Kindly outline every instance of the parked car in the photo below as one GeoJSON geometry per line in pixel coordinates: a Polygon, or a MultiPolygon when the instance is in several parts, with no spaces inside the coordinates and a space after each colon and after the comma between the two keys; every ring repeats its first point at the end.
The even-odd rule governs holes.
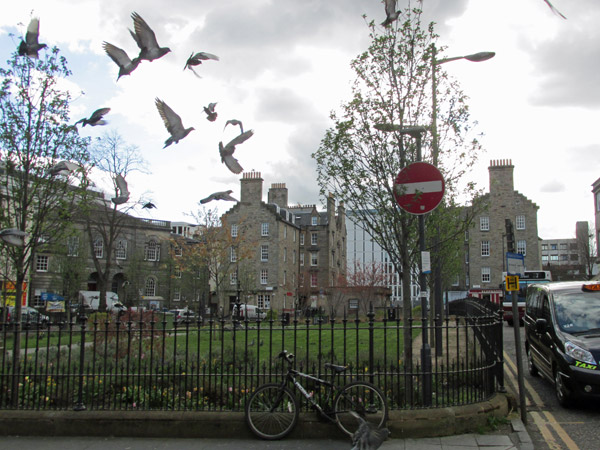
{"type": "Polygon", "coordinates": [[[251,320],[264,320],[268,314],[266,312],[255,305],[241,304],[239,306],[239,316],[238,315],[238,307],[234,303],[232,310],[232,317],[235,318],[239,317],[240,321],[246,319],[251,320]]]}
{"type": "MultiPolygon", "coordinates": [[[[36,309],[32,307],[26,306],[22,306],[21,315],[21,323],[22,329],[28,329],[38,327],[43,329],[48,327],[50,322],[50,318],[46,315],[42,314],[36,309]]],[[[8,306],[7,309],[6,324],[15,324],[15,312],[13,306],[8,306]]],[[[2,312],[0,310],[0,315],[2,312]]]]}
{"type": "Polygon", "coordinates": [[[532,285],[528,287],[524,320],[525,326],[525,345],[529,372],[533,376],[541,375],[554,384],[555,395],[562,406],[569,406],[576,397],[592,397],[600,400],[600,281],[572,281],[532,285]]]}
{"type": "Polygon", "coordinates": [[[176,309],[168,311],[173,314],[173,318],[174,324],[180,325],[185,324],[195,323],[198,319],[198,315],[193,311],[186,308],[182,309],[176,309]]]}

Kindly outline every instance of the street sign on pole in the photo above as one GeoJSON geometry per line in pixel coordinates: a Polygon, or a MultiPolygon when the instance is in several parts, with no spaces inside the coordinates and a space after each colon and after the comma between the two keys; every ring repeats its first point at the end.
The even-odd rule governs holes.
{"type": "Polygon", "coordinates": [[[507,274],[512,275],[523,276],[525,269],[524,259],[524,255],[517,253],[506,252],[507,266],[507,274]]]}
{"type": "Polygon", "coordinates": [[[395,181],[394,188],[394,196],[399,206],[411,214],[420,215],[428,213],[437,207],[442,200],[445,190],[445,183],[441,172],[434,166],[428,163],[422,162],[415,162],[402,169],[399,173],[395,181]]]}

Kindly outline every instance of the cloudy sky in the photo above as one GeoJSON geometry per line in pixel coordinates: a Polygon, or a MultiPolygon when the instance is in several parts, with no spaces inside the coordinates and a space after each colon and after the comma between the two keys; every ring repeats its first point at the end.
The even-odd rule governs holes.
{"type": "MultiPolygon", "coordinates": [[[[74,74],[68,81],[74,97],[71,107],[73,121],[89,115],[98,107],[111,107],[108,127],[83,128],[81,134],[97,138],[110,128],[117,131],[128,144],[138,146],[152,173],[132,173],[128,178],[132,198],[152,198],[158,209],[137,211],[141,217],[177,221],[190,221],[189,211],[198,211],[197,201],[213,192],[232,189],[239,199],[239,176],[230,173],[220,161],[217,142],[231,140],[239,130],[224,126],[226,119],[239,119],[256,134],[235,151],[244,171],[259,170],[264,180],[264,195],[272,183],[286,182],[290,204],[320,204],[313,153],[330,124],[329,113],[350,97],[350,60],[368,47],[368,31],[363,14],[381,23],[386,14],[379,0],[59,0],[28,0],[3,4],[0,20],[0,52],[8,58],[19,42],[32,15],[40,18],[40,41],[60,48],[74,74]],[[118,68],[101,49],[105,40],[135,56],[138,50],[127,29],[132,27],[131,12],[137,11],[155,31],[159,43],[173,50],[158,61],[142,63],[133,74],[116,81],[118,68]],[[158,96],[180,115],[185,126],[196,130],[178,144],[162,149],[168,134],[153,102],[158,96]],[[219,55],[220,61],[207,61],[196,69],[202,78],[182,69],[190,53],[204,51],[219,55]],[[208,123],[201,107],[217,101],[218,121],[208,123]]],[[[575,221],[593,221],[594,214],[591,184],[600,177],[600,142],[597,135],[600,103],[600,2],[596,0],[552,0],[568,20],[558,17],[540,0],[424,0],[425,17],[435,21],[448,57],[495,50],[496,58],[477,64],[461,60],[443,66],[459,82],[467,95],[485,149],[471,178],[487,191],[489,160],[506,159],[514,163],[515,188],[538,205],[539,236],[545,239],[574,237],[575,221]]],[[[406,6],[408,0],[398,0],[400,10],[406,6]]],[[[221,212],[232,205],[220,203],[221,212]]]]}

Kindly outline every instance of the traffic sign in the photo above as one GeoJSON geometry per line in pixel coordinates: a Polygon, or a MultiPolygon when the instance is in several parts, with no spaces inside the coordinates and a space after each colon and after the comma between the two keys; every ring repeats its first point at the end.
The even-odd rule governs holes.
{"type": "Polygon", "coordinates": [[[505,283],[506,287],[506,291],[519,291],[519,277],[517,276],[508,275],[506,278],[505,283]]]}
{"type": "Polygon", "coordinates": [[[445,183],[441,172],[434,166],[428,163],[422,162],[415,162],[402,169],[399,173],[394,184],[394,196],[399,206],[411,214],[421,215],[429,212],[436,208],[442,200],[445,190],[445,183]]]}
{"type": "Polygon", "coordinates": [[[510,275],[514,275],[523,276],[525,268],[524,259],[524,255],[518,253],[506,252],[507,266],[507,273],[510,275]]]}

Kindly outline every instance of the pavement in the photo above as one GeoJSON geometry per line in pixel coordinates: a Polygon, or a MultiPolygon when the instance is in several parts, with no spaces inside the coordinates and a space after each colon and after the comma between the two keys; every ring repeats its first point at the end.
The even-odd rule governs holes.
{"type": "MultiPolygon", "coordinates": [[[[136,437],[86,436],[9,436],[0,437],[0,450],[151,450],[195,450],[216,449],[231,450],[235,449],[254,450],[296,449],[307,450],[336,449],[351,449],[350,440],[335,439],[286,439],[279,441],[264,441],[252,438],[210,438],[136,437]]],[[[382,444],[381,449],[414,450],[534,450],[533,444],[525,427],[520,419],[514,418],[500,430],[491,432],[495,434],[480,434],[472,433],[440,437],[389,439],[382,444]]]]}

